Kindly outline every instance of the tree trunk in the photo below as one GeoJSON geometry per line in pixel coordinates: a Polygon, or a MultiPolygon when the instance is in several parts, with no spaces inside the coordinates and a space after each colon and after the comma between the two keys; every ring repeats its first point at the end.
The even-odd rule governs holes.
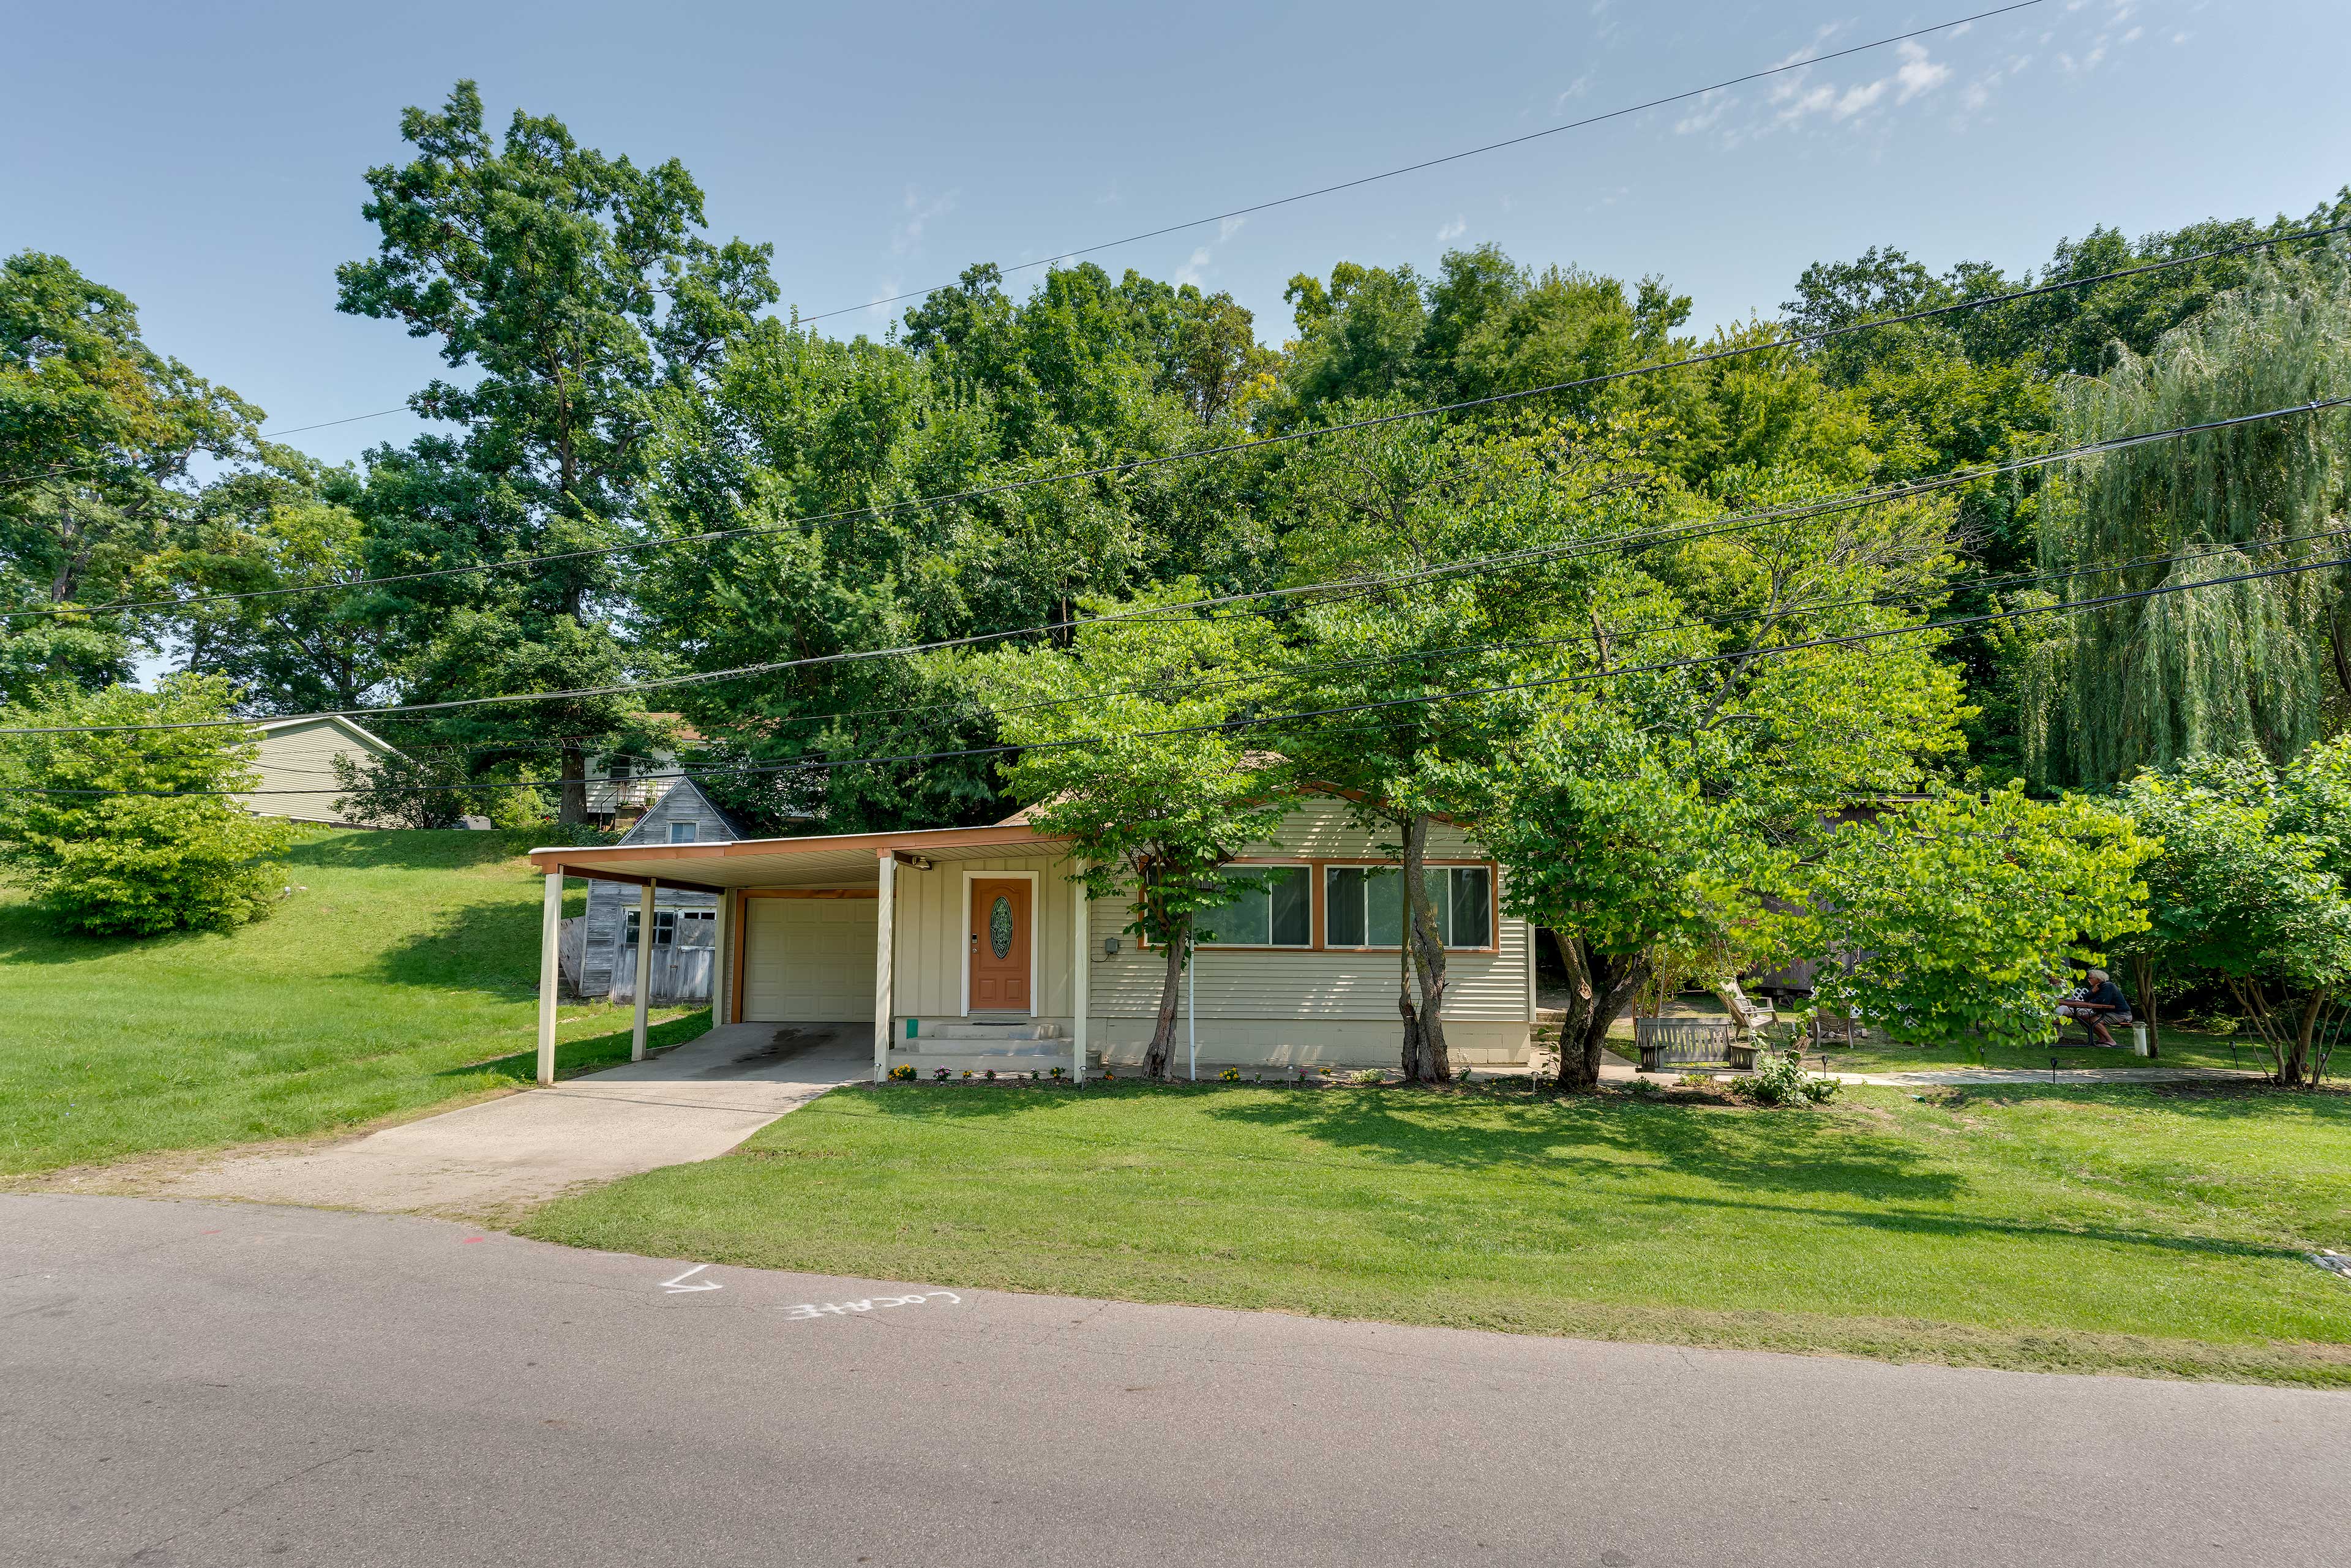
{"type": "Polygon", "coordinates": [[[1166,967],[1154,1033],[1147,1048],[1144,1067],[1146,1074],[1154,1080],[1164,1080],[1169,1075],[1182,981],[1190,939],[1190,924],[1188,919],[1176,936],[1167,943],[1166,967]]]}
{"type": "Polygon", "coordinates": [[[2310,1071],[2314,1054],[2314,1027],[2324,1009],[2328,992],[2314,988],[2297,1018],[2293,1049],[2282,1066],[2281,1082],[2296,1086],[2316,1083],[2315,1075],[2310,1071]]]}
{"type": "Polygon", "coordinates": [[[1563,1092],[1589,1091],[1596,1086],[1610,1025],[1648,977],[1648,955],[1614,956],[1592,952],[1582,938],[1554,928],[1552,937],[1569,977],[1569,999],[1562,1030],[1558,1089],[1563,1092]]]}
{"type": "Polygon", "coordinates": [[[1443,1026],[1443,1001],[1447,980],[1445,948],[1428,893],[1425,862],[1429,819],[1427,813],[1414,813],[1404,822],[1403,876],[1408,926],[1409,970],[1417,981],[1419,994],[1416,1023],[1408,998],[1405,1004],[1406,1021],[1403,1070],[1406,1082],[1449,1082],[1452,1076],[1443,1026]]]}
{"type": "Polygon", "coordinates": [[[1413,1001],[1411,978],[1412,969],[1410,946],[1400,946],[1398,1005],[1403,1025],[1403,1037],[1400,1054],[1400,1069],[1406,1082],[1418,1082],[1425,1062],[1425,1045],[1420,1015],[1413,1001]]]}
{"type": "Polygon", "coordinates": [[[2154,959],[2152,955],[2133,954],[2128,956],[2134,988],[2147,1031],[2150,1059],[2159,1056],[2160,1040],[2157,1000],[2154,987],[2154,959]]]}
{"type": "Polygon", "coordinates": [[[585,821],[587,814],[587,798],[584,750],[577,746],[567,745],[561,749],[559,822],[565,825],[576,825],[585,821]]]}

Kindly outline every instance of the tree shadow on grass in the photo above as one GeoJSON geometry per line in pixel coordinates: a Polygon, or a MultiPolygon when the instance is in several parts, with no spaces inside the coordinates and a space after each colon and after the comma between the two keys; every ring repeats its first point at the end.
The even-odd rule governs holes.
{"type": "Polygon", "coordinates": [[[385,830],[333,831],[301,837],[286,855],[290,865],[344,870],[392,869],[439,870],[463,869],[508,860],[517,860],[540,841],[532,830],[465,831],[385,830]]]}
{"type": "Polygon", "coordinates": [[[507,998],[536,995],[539,964],[540,912],[537,904],[518,903],[464,904],[448,911],[428,929],[413,933],[386,948],[377,960],[376,972],[391,983],[444,989],[467,989],[507,998]]]}
{"type": "Polygon", "coordinates": [[[1634,1190],[1662,1174],[1689,1175],[1752,1189],[1812,1194],[1840,1193],[1932,1201],[1954,1197],[1966,1184],[1916,1144],[1807,1113],[1763,1115],[1604,1101],[1518,1102],[1372,1090],[1231,1090],[1150,1086],[1048,1090],[1017,1085],[969,1090],[921,1087],[882,1093],[877,1107],[893,1120],[969,1127],[1080,1143],[1118,1155],[1185,1154],[1242,1163],[1317,1166],[1336,1155],[1405,1170],[1572,1176],[1634,1190]],[[1077,1125],[1073,1113],[1125,1101],[1144,1107],[1154,1101],[1202,1101],[1201,1114],[1212,1124],[1282,1135],[1296,1152],[1231,1145],[1195,1146],[1125,1124],[1105,1133],[1077,1125]]]}
{"type": "Polygon", "coordinates": [[[2303,1261],[2304,1250],[2291,1246],[2116,1228],[2109,1226],[2043,1224],[1981,1216],[1925,1213],[1907,1209],[1882,1207],[1838,1208],[1675,1194],[1648,1193],[1638,1196],[1635,1203],[1663,1207],[1729,1210],[1792,1218],[1844,1228],[1959,1239],[1993,1236],[2034,1239],[2102,1242],[2209,1256],[2303,1261]]]}

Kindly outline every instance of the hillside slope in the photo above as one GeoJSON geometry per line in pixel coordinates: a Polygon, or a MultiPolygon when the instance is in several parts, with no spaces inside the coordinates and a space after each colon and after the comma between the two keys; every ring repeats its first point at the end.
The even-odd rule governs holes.
{"type": "MultiPolygon", "coordinates": [[[[0,890],[0,1174],[20,1174],[141,1154],[300,1136],[395,1116],[530,1082],[535,1023],[540,882],[522,857],[527,833],[316,831],[300,839],[288,860],[293,890],[271,919],[227,935],[196,934],[137,940],[95,940],[59,934],[15,890],[0,890]]],[[[562,1009],[560,1068],[568,1071],[626,1058],[630,1010],[598,1002],[562,1009]]],[[[666,1010],[655,1044],[676,1043],[705,1028],[705,1015],[666,1010]]],[[[576,914],[585,894],[575,885],[569,904],[576,914]]]]}

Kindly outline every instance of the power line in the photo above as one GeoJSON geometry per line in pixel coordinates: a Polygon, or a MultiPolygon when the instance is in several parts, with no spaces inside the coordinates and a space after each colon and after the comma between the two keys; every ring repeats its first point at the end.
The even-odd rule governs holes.
{"type": "Polygon", "coordinates": [[[1455,413],[1681,370],[1699,368],[1760,354],[1820,345],[1852,334],[1940,318],[2271,248],[2351,233],[2350,221],[2223,246],[2212,250],[1800,334],[1481,397],[1051,475],[1040,476],[880,505],[850,508],[754,525],[376,577],[224,593],[82,606],[37,606],[0,612],[0,620],[38,615],[87,615],[145,610],[183,611],[204,605],[423,581],[787,532],[862,517],[881,517],[920,507],[941,506],[1081,480],[1116,477],[1186,462],[1211,459],[1416,419],[1455,413]]]}
{"type": "MultiPolygon", "coordinates": [[[[1981,591],[2194,561],[2233,553],[2259,552],[2351,535],[2351,525],[2332,528],[2110,562],[2079,564],[2041,571],[1952,580],[1911,590],[1686,618],[1655,626],[1618,628],[1606,633],[1634,646],[1675,632],[1723,626],[1778,615],[1787,620],[1845,609],[1881,608],[1969,590],[1981,591]]],[[[1580,630],[1567,635],[1468,643],[1284,666],[1271,674],[1186,682],[1181,689],[1189,694],[1298,677],[1469,655],[1557,648],[1594,641],[1593,632],[1580,630]]],[[[1092,689],[1071,695],[1008,705],[971,698],[950,702],[785,716],[778,724],[802,725],[845,719],[906,716],[961,709],[977,717],[1070,706],[1111,697],[1165,690],[1164,683],[1147,682],[1092,689]]],[[[408,757],[468,756],[484,752],[530,753],[591,744],[595,737],[461,747],[419,747],[406,749],[408,757]]],[[[435,786],[439,789],[553,787],[568,780],[435,786]]],[[[674,760],[661,766],[682,777],[708,769],[674,760]]],[[[338,776],[318,770],[272,768],[273,774],[326,778],[338,776]]],[[[641,779],[674,776],[664,773],[632,776],[641,779]]]]}
{"type": "MultiPolygon", "coordinates": [[[[1063,252],[1042,259],[999,267],[1001,275],[1031,270],[1113,248],[1243,217],[1520,145],[1781,75],[1882,48],[1926,36],[2035,6],[2043,0],[2022,1],[1824,54],[1788,60],[1702,87],[1692,89],[1514,137],[1282,197],[1063,252]]],[[[810,322],[878,308],[959,286],[949,283],[869,300],[862,304],[795,318],[798,322],[810,322]]]]}
{"type": "MultiPolygon", "coordinates": [[[[1905,500],[2015,472],[2201,434],[2351,404],[2351,396],[2340,396],[2259,413],[2115,438],[1829,500],[1794,504],[1719,519],[1448,563],[1385,578],[1344,580],[1238,593],[1087,619],[1071,618],[1031,626],[888,648],[850,651],[588,687],[278,716],[284,718],[313,719],[440,712],[526,702],[597,698],[766,674],[794,669],[940,652],[1042,632],[1296,596],[1335,589],[1358,592],[1396,587],[1472,572],[1656,543],[1708,538],[1768,524],[1905,500]]],[[[0,727],[0,735],[231,727],[247,725],[246,718],[226,718],[154,725],[0,727]]]]}
{"type": "MultiPolygon", "coordinates": [[[[1758,660],[2055,613],[2072,614],[2119,603],[2203,589],[2351,565],[2351,555],[2259,570],[2183,583],[2167,583],[2068,602],[1984,612],[1912,625],[1802,640],[1794,643],[1450,691],[1410,695],[1280,714],[1135,732],[1120,739],[1176,738],[1502,695],[1723,664],[1749,664],[1758,660]]],[[[689,771],[688,778],[824,770],[847,767],[947,760],[1009,753],[1070,749],[1095,745],[1109,737],[1098,736],[1022,745],[1003,744],[944,751],[836,759],[799,759],[689,771]]],[[[317,790],[120,790],[31,787],[16,791],[28,794],[245,797],[277,794],[315,794],[317,790]]],[[[469,786],[424,786],[418,789],[545,789],[569,782],[558,779],[469,786]]]]}

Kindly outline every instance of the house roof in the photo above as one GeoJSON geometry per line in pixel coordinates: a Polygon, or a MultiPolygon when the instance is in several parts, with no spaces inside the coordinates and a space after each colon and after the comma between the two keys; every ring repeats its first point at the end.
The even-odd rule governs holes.
{"type": "Polygon", "coordinates": [[[1053,846],[1061,843],[1021,823],[978,827],[739,840],[726,843],[542,847],[529,852],[532,863],[539,872],[639,883],[648,881],[693,891],[721,892],[735,888],[868,884],[878,882],[879,862],[897,852],[938,862],[980,858],[1024,846],[1053,846]]]}
{"type": "MultiPolygon", "coordinates": [[[[690,775],[681,774],[662,792],[661,804],[667,804],[672,795],[681,789],[691,789],[705,808],[721,822],[733,839],[739,841],[751,836],[737,819],[710,797],[690,775]]],[[[620,840],[623,846],[652,841],[652,827],[661,819],[658,807],[646,811],[620,840]]]]}
{"type": "Polygon", "coordinates": [[[256,721],[252,727],[266,736],[281,730],[323,723],[338,730],[380,755],[399,755],[397,748],[351,720],[338,715],[326,715],[256,721]]]}

